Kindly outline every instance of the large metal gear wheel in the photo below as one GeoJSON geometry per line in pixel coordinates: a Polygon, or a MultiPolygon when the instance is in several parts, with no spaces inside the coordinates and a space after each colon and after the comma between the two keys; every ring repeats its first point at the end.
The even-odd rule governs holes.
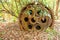
{"type": "Polygon", "coordinates": [[[38,4],[33,3],[29,3],[31,4],[28,4],[24,7],[23,8],[21,11],[21,13],[19,15],[19,21],[20,29],[26,31],[45,31],[47,28],[52,26],[54,21],[54,16],[52,11],[50,10],[52,9],[50,9],[41,3],[36,3],[38,4]]]}

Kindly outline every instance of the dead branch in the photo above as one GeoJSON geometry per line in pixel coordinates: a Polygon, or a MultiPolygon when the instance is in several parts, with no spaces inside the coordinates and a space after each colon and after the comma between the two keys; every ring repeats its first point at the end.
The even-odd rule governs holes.
{"type": "Polygon", "coordinates": [[[58,12],[59,4],[59,0],[56,0],[56,15],[58,18],[58,12]]]}
{"type": "MultiPolygon", "coordinates": [[[[2,5],[5,10],[4,11],[7,12],[7,13],[12,15],[13,16],[17,17],[18,18],[14,13],[12,10],[10,10],[6,9],[6,8],[3,3],[2,0],[0,0],[0,1],[2,5]]],[[[2,11],[3,13],[3,10],[1,10],[2,11]]]]}

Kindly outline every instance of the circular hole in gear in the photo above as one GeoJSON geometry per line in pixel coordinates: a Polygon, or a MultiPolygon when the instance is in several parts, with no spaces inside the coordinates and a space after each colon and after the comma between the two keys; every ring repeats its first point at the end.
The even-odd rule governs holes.
{"type": "Polygon", "coordinates": [[[27,22],[28,21],[28,17],[26,17],[23,19],[27,22]]]}
{"type": "Polygon", "coordinates": [[[38,10],[37,12],[38,16],[39,14],[41,11],[42,10],[38,10]]]}
{"type": "Polygon", "coordinates": [[[29,29],[32,29],[32,25],[30,23],[28,26],[29,29]]]}
{"type": "Polygon", "coordinates": [[[31,21],[34,22],[35,22],[34,18],[32,18],[31,21]]]}
{"type": "Polygon", "coordinates": [[[32,10],[29,10],[30,16],[32,14],[32,10]]]}
{"type": "Polygon", "coordinates": [[[40,30],[41,28],[38,24],[36,27],[37,30],[40,30]]]}
{"type": "Polygon", "coordinates": [[[44,23],[46,22],[46,18],[43,19],[45,20],[41,19],[41,22],[44,23]]]}

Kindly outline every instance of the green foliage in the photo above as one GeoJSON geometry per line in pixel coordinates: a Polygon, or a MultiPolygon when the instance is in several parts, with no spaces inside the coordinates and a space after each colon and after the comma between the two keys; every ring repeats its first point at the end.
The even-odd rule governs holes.
{"type": "MultiPolygon", "coordinates": [[[[19,16],[19,13],[21,12],[21,10],[26,4],[33,2],[33,0],[0,0],[0,17],[2,15],[3,12],[4,14],[7,13],[7,14],[11,14],[12,16],[17,17],[19,16]],[[4,11],[1,10],[4,10],[4,11]],[[4,12],[5,11],[5,12],[4,12]]],[[[39,2],[41,2],[44,4],[48,7],[52,8],[54,10],[54,6],[56,2],[55,2],[55,0],[38,0],[39,2]]],[[[15,19],[15,18],[14,18],[15,19]]]]}
{"type": "MultiPolygon", "coordinates": [[[[24,7],[26,4],[33,2],[33,0],[9,0],[9,1],[8,0],[2,0],[0,1],[1,4],[0,4],[0,8],[2,8],[3,7],[4,10],[4,7],[6,8],[7,10],[9,10],[9,11],[13,11],[13,14],[15,14],[17,17],[22,7],[24,7]],[[1,3],[1,1],[3,2],[1,3]],[[3,6],[4,5],[4,7],[3,6]],[[2,4],[3,4],[3,5],[2,4]],[[2,6],[1,5],[2,5],[2,6]]],[[[46,6],[50,6],[51,8],[53,8],[53,6],[55,5],[55,1],[54,0],[39,0],[41,2],[42,1],[46,6]]]]}
{"type": "Polygon", "coordinates": [[[52,39],[54,36],[55,35],[59,34],[53,29],[49,28],[48,27],[46,31],[48,34],[48,40],[52,40],[52,39]]]}
{"type": "MultiPolygon", "coordinates": [[[[1,5],[0,3],[1,7],[0,5],[1,10],[2,10],[4,9],[9,13],[18,17],[19,14],[22,8],[23,7],[27,4],[31,2],[30,0],[26,1],[28,0],[8,0],[10,1],[6,0],[0,0],[1,5]],[[4,8],[1,8],[2,7],[4,8]]],[[[0,11],[1,13],[2,11],[0,11]]]]}
{"type": "Polygon", "coordinates": [[[56,3],[56,1],[54,0],[42,0],[42,1],[46,6],[52,8],[53,10],[56,3]]]}
{"type": "Polygon", "coordinates": [[[56,35],[57,33],[55,30],[48,27],[46,31],[48,33],[51,35],[56,35]]]}
{"type": "Polygon", "coordinates": [[[2,38],[0,38],[0,40],[2,40],[2,38]]]}

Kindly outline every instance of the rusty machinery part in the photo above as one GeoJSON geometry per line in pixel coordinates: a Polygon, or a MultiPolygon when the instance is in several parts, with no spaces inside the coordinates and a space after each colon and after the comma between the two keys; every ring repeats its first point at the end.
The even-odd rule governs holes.
{"type": "Polygon", "coordinates": [[[47,29],[47,28],[52,26],[54,21],[54,16],[52,11],[50,10],[52,9],[50,9],[41,3],[36,3],[38,4],[33,3],[29,3],[31,4],[28,4],[24,7],[23,8],[21,11],[21,13],[19,15],[19,22],[20,28],[21,30],[32,31],[39,31],[37,30],[42,31],[43,31],[47,29]]]}

